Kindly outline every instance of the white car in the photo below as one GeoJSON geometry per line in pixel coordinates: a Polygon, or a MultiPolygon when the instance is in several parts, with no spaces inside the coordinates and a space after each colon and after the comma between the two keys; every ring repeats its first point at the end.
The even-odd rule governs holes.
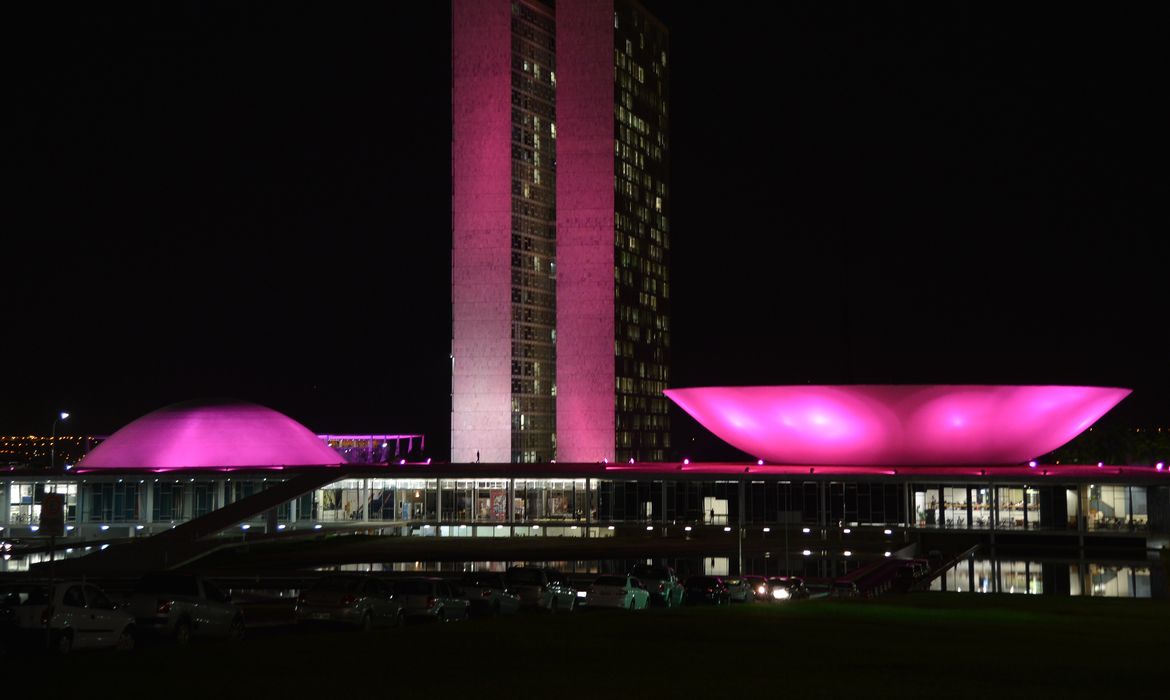
{"type": "Polygon", "coordinates": [[[580,598],[581,602],[589,608],[614,608],[630,610],[645,609],[649,607],[650,594],[638,578],[630,576],[614,575],[598,576],[580,598]]]}
{"type": "Polygon", "coordinates": [[[135,618],[125,610],[121,610],[96,586],[75,581],[68,581],[52,585],[45,583],[25,583],[0,586],[0,606],[11,612],[10,628],[15,648],[46,648],[65,655],[75,649],[113,648],[123,650],[133,649],[135,641],[135,618]]]}

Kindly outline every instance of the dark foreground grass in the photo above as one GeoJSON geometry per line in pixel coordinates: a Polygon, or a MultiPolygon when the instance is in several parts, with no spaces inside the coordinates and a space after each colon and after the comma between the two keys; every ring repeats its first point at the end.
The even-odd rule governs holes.
{"type": "Polygon", "coordinates": [[[809,601],[791,605],[752,605],[722,609],[689,608],[640,612],[518,617],[447,625],[421,625],[367,634],[328,633],[258,636],[236,645],[195,645],[187,649],[149,648],[122,654],[77,654],[65,660],[21,657],[4,663],[7,690],[17,693],[16,681],[35,682],[41,697],[199,698],[550,697],[722,698],[749,693],[772,697],[796,692],[805,697],[1076,697],[1117,698],[1120,694],[1167,698],[1170,655],[1170,603],[1158,601],[924,594],[879,601],[809,601]]]}

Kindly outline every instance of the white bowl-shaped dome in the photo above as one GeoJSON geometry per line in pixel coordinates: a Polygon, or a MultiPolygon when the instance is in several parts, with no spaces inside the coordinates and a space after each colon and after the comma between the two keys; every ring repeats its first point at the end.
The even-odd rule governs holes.
{"type": "Polygon", "coordinates": [[[989,465],[1021,463],[1056,449],[1083,431],[1128,395],[1130,389],[1074,386],[942,385],[799,385],[789,386],[706,387],[666,390],[665,394],[712,433],[746,453],[779,464],[826,465],[989,465]]]}
{"type": "Polygon", "coordinates": [[[79,469],[110,468],[139,469],[223,468],[260,468],[306,466],[334,466],[343,463],[344,459],[304,426],[280,412],[252,403],[230,399],[202,399],[178,403],[156,410],[129,423],[100,444],[77,465],[79,469]]]}

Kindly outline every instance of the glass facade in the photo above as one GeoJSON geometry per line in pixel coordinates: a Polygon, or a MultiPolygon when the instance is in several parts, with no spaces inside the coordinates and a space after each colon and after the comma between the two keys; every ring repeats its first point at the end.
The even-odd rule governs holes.
{"type": "Polygon", "coordinates": [[[614,223],[615,333],[615,453],[618,460],[665,461],[670,446],[667,400],[661,393],[668,387],[670,338],[669,311],[669,124],[668,37],[664,27],[634,3],[616,2],[614,19],[615,133],[614,223]]]}
{"type": "MultiPolygon", "coordinates": [[[[581,536],[612,526],[734,526],[740,523],[755,529],[784,526],[822,532],[858,527],[997,532],[1061,532],[1100,536],[1137,536],[1170,534],[1170,490],[1166,486],[1131,484],[931,484],[886,482],[713,478],[492,478],[346,478],[304,494],[250,520],[251,527],[266,527],[274,514],[277,523],[294,527],[354,525],[404,529],[401,534],[441,534],[440,525],[452,536],[550,535],[581,536]]],[[[89,477],[83,481],[13,480],[0,483],[0,496],[9,506],[0,512],[0,527],[19,536],[36,536],[43,494],[56,491],[66,496],[66,519],[74,536],[89,536],[99,529],[121,535],[147,535],[210,512],[279,483],[279,478],[233,478],[146,479],[89,477]]]]}
{"type": "Polygon", "coordinates": [[[512,83],[511,92],[512,205],[511,262],[511,461],[530,463],[551,460],[555,455],[555,407],[556,249],[555,226],[556,161],[555,90],[555,20],[551,6],[520,0],[512,3],[511,36],[512,83]]]}

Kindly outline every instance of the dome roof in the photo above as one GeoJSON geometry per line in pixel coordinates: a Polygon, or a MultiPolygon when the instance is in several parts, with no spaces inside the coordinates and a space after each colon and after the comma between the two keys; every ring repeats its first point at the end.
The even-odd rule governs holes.
{"type": "Polygon", "coordinates": [[[184,468],[250,468],[341,465],[344,459],[304,426],[280,412],[252,403],[231,399],[202,399],[178,403],[161,408],[131,422],[110,436],[77,464],[79,469],[114,468],[171,469],[184,468]]]}
{"type": "Polygon", "coordinates": [[[777,464],[829,465],[974,465],[1018,464],[1055,450],[1082,432],[1129,394],[1128,388],[1069,386],[923,385],[799,385],[789,386],[708,387],[667,390],[663,393],[718,437],[744,452],[777,464]]]}

